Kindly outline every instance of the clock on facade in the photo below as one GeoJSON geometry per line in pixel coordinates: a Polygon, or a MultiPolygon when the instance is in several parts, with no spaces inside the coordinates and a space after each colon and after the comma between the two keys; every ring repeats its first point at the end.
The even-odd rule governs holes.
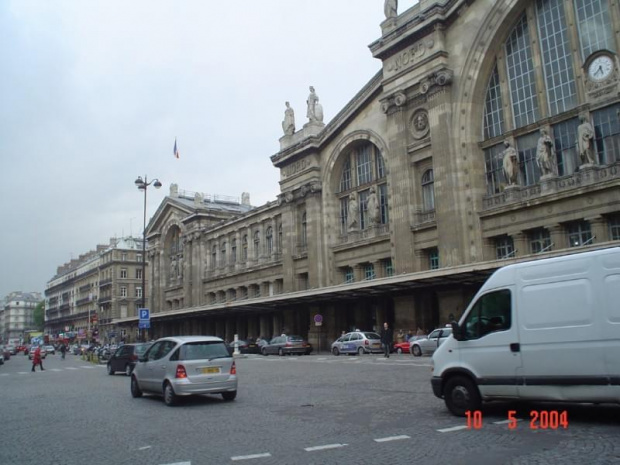
{"type": "Polygon", "coordinates": [[[598,56],[592,60],[588,67],[588,74],[591,80],[596,81],[601,81],[606,79],[610,76],[612,72],[614,67],[613,58],[607,54],[603,54],[598,56]]]}

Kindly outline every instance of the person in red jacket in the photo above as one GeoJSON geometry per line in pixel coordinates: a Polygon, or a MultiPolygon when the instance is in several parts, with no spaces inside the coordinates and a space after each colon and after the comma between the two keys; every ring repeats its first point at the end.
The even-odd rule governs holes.
{"type": "Polygon", "coordinates": [[[39,365],[41,369],[41,371],[45,371],[44,370],[42,363],[41,350],[40,346],[37,346],[34,353],[33,360],[32,372],[36,372],[35,368],[38,364],[39,365]]]}

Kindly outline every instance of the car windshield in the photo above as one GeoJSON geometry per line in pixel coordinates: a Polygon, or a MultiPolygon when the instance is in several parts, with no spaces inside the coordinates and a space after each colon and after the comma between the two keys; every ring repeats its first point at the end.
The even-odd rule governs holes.
{"type": "Polygon", "coordinates": [[[193,342],[184,344],[180,349],[179,360],[193,360],[210,359],[222,357],[230,357],[229,352],[223,342],[215,341],[204,341],[199,342],[193,342]]]}
{"type": "Polygon", "coordinates": [[[144,354],[148,348],[152,345],[150,344],[140,344],[135,346],[135,354],[139,356],[144,354]]]}
{"type": "Polygon", "coordinates": [[[379,335],[377,333],[371,332],[365,332],[364,335],[367,339],[381,339],[379,335]]]}

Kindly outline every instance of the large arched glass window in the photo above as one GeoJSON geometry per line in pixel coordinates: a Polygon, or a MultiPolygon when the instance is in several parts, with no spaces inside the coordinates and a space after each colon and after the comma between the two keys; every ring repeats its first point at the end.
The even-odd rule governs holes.
{"type": "Polygon", "coordinates": [[[379,149],[372,143],[365,141],[354,145],[343,154],[342,170],[340,177],[338,197],[340,205],[340,216],[341,234],[345,235],[351,230],[358,229],[364,229],[374,224],[374,220],[368,215],[368,201],[371,194],[371,187],[375,189],[378,213],[375,217],[379,224],[387,224],[388,220],[387,177],[385,163],[379,149]],[[351,204],[356,211],[349,211],[351,204]]]}
{"type": "Polygon", "coordinates": [[[270,257],[273,252],[273,231],[272,227],[268,227],[266,233],[266,250],[268,257],[269,255],[270,257]]]}
{"type": "Polygon", "coordinates": [[[434,185],[433,170],[429,169],[423,174],[421,182],[422,186],[423,206],[425,211],[434,210],[435,206],[434,185]]]}
{"type": "MultiPolygon", "coordinates": [[[[587,103],[578,92],[578,79],[583,79],[582,67],[591,55],[604,50],[613,52],[618,49],[618,39],[613,33],[611,0],[532,0],[519,17],[494,57],[496,62],[489,77],[486,91],[482,129],[482,144],[485,154],[485,167],[488,195],[500,193],[507,185],[502,168],[503,139],[510,139],[518,153],[518,185],[532,185],[538,183],[542,174],[536,163],[536,146],[543,124],[552,140],[555,153],[555,169],[559,176],[571,175],[579,168],[579,158],[576,144],[579,119],[574,110],[587,103]],[[579,48],[581,55],[573,53],[573,46],[579,48]],[[502,103],[502,95],[510,101],[502,103]],[[572,38],[577,38],[578,43],[573,44],[572,38]]],[[[612,105],[591,111],[586,117],[600,140],[596,145],[598,163],[609,164],[620,160],[620,123],[613,115],[619,105],[612,105]]]]}

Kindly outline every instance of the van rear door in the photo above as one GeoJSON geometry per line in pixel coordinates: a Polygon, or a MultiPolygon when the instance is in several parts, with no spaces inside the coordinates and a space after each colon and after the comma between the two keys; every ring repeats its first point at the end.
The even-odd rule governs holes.
{"type": "Polygon", "coordinates": [[[462,367],[471,371],[476,377],[476,381],[482,396],[507,397],[517,397],[517,376],[522,364],[518,333],[518,326],[514,286],[491,290],[479,296],[460,326],[465,340],[460,340],[458,346],[462,367]]]}

